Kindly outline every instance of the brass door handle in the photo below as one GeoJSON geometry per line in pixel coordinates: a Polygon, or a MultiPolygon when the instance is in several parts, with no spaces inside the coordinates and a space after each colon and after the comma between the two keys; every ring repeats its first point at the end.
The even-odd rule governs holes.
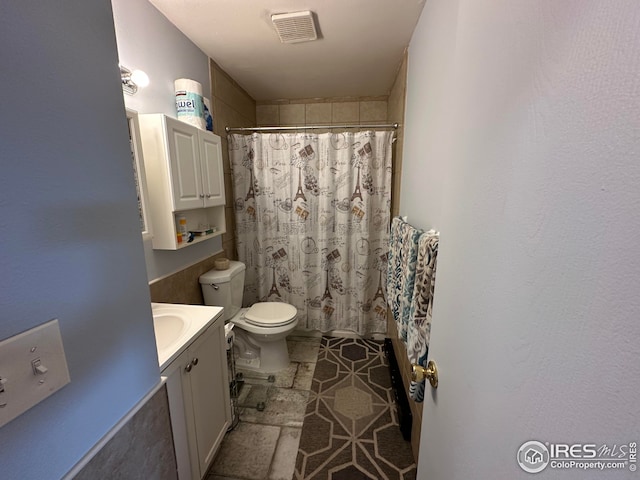
{"type": "Polygon", "coordinates": [[[421,365],[413,364],[412,367],[411,379],[416,382],[420,382],[427,378],[430,384],[434,388],[438,388],[438,372],[436,364],[433,360],[430,360],[427,365],[427,368],[422,367],[421,365]]]}

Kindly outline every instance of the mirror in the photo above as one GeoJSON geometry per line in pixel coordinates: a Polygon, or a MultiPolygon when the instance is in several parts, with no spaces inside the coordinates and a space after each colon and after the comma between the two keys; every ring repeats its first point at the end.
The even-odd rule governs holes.
{"type": "Polygon", "coordinates": [[[143,239],[151,238],[152,234],[151,224],[148,212],[148,205],[147,201],[148,197],[143,156],[141,145],[137,112],[126,108],[126,113],[128,126],[134,178],[137,192],[140,223],[143,239]]]}

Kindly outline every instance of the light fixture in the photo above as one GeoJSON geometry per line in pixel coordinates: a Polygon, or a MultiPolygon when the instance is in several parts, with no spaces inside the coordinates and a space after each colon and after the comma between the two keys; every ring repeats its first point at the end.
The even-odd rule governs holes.
{"type": "Polygon", "coordinates": [[[120,66],[121,77],[122,83],[122,87],[124,92],[130,95],[134,95],[138,90],[138,88],[143,88],[149,85],[149,78],[146,73],[141,70],[136,70],[132,71],[121,65],[120,66]]]}

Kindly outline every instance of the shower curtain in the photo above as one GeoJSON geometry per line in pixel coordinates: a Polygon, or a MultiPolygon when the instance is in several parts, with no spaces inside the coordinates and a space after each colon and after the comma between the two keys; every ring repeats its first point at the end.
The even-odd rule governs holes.
{"type": "Polygon", "coordinates": [[[244,304],[249,305],[257,301],[282,301],[294,305],[298,311],[299,327],[326,332],[332,330],[351,330],[363,335],[386,331],[386,275],[390,224],[392,134],[389,130],[316,134],[310,133],[230,135],[228,141],[233,180],[237,251],[240,260],[246,264],[244,304]]]}

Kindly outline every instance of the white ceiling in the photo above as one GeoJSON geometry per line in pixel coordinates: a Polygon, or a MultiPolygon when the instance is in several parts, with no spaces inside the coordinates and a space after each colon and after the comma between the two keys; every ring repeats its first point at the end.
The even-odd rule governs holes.
{"type": "Polygon", "coordinates": [[[256,100],[265,100],[349,96],[375,96],[388,94],[424,4],[425,0],[171,0],[148,0],[157,8],[193,42],[228,73],[256,100]],[[319,41],[282,45],[271,22],[271,14],[310,10],[316,15],[320,37],[319,41]]]}

